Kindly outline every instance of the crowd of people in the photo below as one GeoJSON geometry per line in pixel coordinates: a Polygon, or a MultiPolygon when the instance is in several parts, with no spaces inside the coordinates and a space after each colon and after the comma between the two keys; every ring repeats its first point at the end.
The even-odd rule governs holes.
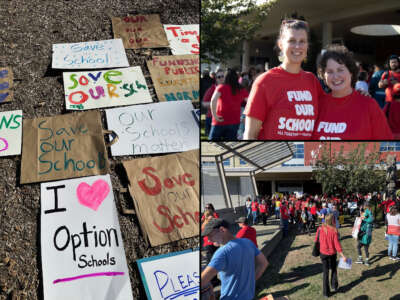
{"type": "Polygon", "coordinates": [[[329,45],[322,50],[316,62],[317,75],[302,70],[302,63],[306,58],[309,45],[309,26],[304,20],[284,20],[281,25],[277,45],[281,65],[266,71],[261,65],[242,73],[231,69],[226,70],[218,69],[214,75],[207,70],[202,74],[200,95],[203,108],[207,109],[205,133],[212,140],[252,139],[267,140],[298,140],[337,139],[360,140],[386,140],[400,137],[400,58],[396,55],[389,56],[385,68],[377,64],[372,67],[356,61],[352,53],[343,45],[329,45]]]}
{"type": "MultiPolygon", "coordinates": [[[[353,232],[356,242],[358,257],[355,263],[369,266],[369,247],[372,241],[372,236],[374,217],[371,207],[372,200],[381,208],[386,226],[386,238],[388,242],[388,258],[395,261],[400,260],[397,256],[400,231],[400,199],[389,198],[383,201],[380,194],[358,194],[334,196],[329,197],[325,195],[297,195],[293,193],[285,195],[281,194],[276,194],[268,196],[259,196],[254,199],[247,198],[245,204],[246,213],[236,221],[240,229],[235,236],[232,232],[232,226],[226,221],[220,218],[212,204],[207,204],[202,220],[203,249],[207,254],[207,267],[202,271],[201,280],[202,291],[212,291],[212,285],[221,284],[221,299],[253,299],[255,290],[255,282],[262,274],[268,265],[268,261],[258,249],[255,225],[267,225],[268,218],[279,219],[284,237],[289,234],[289,230],[293,233],[310,235],[315,230],[315,242],[319,242],[319,255],[322,265],[322,293],[324,297],[328,297],[338,289],[337,262],[338,253],[346,263],[347,258],[343,252],[340,240],[339,228],[343,220],[343,215],[355,216],[353,232]],[[221,282],[215,278],[218,272],[221,282]],[[247,263],[255,260],[255,265],[247,263]]],[[[209,293],[209,297],[203,299],[212,299],[209,293]]]]}

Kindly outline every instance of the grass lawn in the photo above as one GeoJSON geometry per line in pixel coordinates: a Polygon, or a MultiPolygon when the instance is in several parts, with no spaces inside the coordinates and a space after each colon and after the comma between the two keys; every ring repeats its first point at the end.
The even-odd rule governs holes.
{"type": "MultiPolygon", "coordinates": [[[[322,265],[319,257],[314,258],[311,254],[315,232],[310,236],[306,235],[295,235],[293,232],[284,239],[269,258],[270,265],[256,284],[256,294],[258,299],[272,293],[273,297],[287,296],[291,299],[322,299],[322,265]]],[[[338,269],[339,288],[337,293],[330,297],[331,299],[378,300],[389,300],[400,299],[400,262],[394,262],[387,257],[387,247],[388,243],[384,238],[385,227],[374,228],[371,245],[369,249],[371,266],[360,265],[354,263],[357,258],[356,242],[351,236],[352,223],[350,219],[340,228],[341,243],[345,256],[352,258],[353,265],[351,270],[338,269]]]]}

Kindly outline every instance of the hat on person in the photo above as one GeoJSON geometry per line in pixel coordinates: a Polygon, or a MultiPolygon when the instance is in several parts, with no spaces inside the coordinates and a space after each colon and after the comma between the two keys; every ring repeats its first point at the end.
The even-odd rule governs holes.
{"type": "Polygon", "coordinates": [[[390,102],[394,100],[396,98],[400,98],[400,83],[396,83],[391,89],[390,87],[390,91],[391,92],[387,93],[387,101],[390,102]]]}
{"type": "Polygon", "coordinates": [[[236,223],[242,223],[246,225],[248,224],[247,218],[243,216],[239,218],[236,220],[236,223]]]}
{"type": "Polygon", "coordinates": [[[202,232],[202,236],[206,236],[210,234],[213,230],[222,227],[229,228],[229,223],[226,221],[222,219],[218,218],[213,218],[206,224],[202,232]]]}

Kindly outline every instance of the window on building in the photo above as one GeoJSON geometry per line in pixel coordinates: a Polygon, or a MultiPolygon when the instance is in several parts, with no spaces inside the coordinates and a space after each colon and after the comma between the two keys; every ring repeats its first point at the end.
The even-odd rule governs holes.
{"type": "Polygon", "coordinates": [[[381,152],[385,152],[400,151],[400,142],[381,142],[380,146],[380,150],[381,152]]]}
{"type": "Polygon", "coordinates": [[[304,144],[295,144],[295,149],[293,159],[299,158],[303,158],[304,160],[304,144]]]}
{"type": "Polygon", "coordinates": [[[226,159],[223,161],[223,165],[226,166],[230,166],[230,159],[226,159]]]}
{"type": "Polygon", "coordinates": [[[242,159],[240,159],[240,165],[247,165],[248,163],[242,159]]]}
{"type": "Polygon", "coordinates": [[[202,166],[215,166],[215,162],[211,161],[202,161],[202,166]]]}

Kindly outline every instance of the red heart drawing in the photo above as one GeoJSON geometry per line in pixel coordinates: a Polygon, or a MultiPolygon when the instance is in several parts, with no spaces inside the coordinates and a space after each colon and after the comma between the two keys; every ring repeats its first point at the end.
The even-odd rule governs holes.
{"type": "Polygon", "coordinates": [[[107,196],[110,191],[110,188],[107,182],[101,179],[99,179],[92,184],[92,186],[88,185],[85,181],[79,184],[77,190],[77,195],[79,203],[96,211],[103,201],[107,196]]]}

